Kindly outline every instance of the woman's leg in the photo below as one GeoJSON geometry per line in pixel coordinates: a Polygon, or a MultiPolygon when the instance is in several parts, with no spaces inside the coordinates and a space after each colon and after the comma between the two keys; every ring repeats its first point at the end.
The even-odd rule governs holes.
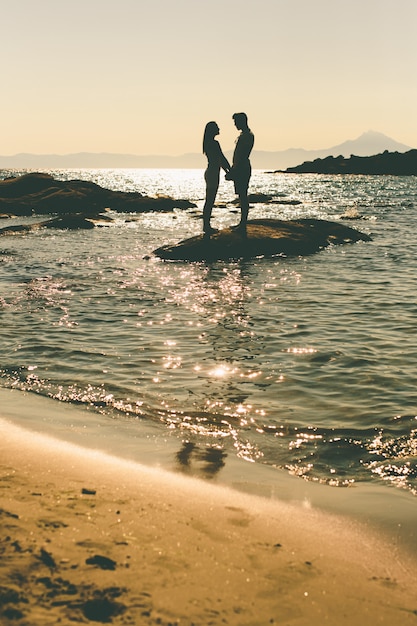
{"type": "Polygon", "coordinates": [[[205,233],[210,232],[211,228],[210,223],[212,211],[217,193],[218,185],[214,186],[210,185],[206,185],[206,198],[205,203],[203,209],[203,230],[205,233]]]}

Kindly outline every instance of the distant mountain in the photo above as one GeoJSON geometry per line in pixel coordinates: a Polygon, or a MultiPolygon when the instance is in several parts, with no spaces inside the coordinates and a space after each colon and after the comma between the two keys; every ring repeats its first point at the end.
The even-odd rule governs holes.
{"type": "MultiPolygon", "coordinates": [[[[24,153],[11,156],[0,156],[0,168],[5,169],[111,168],[204,168],[206,163],[204,155],[197,153],[190,153],[177,156],[157,155],[143,155],[81,152],[73,154],[61,155],[40,155],[24,153]]],[[[371,156],[382,152],[386,150],[390,151],[407,152],[411,147],[400,143],[381,133],[373,131],[367,131],[355,140],[350,140],[330,148],[317,150],[291,149],[280,151],[253,151],[251,159],[254,169],[284,169],[295,166],[303,162],[330,156],[349,156],[353,154],[360,156],[371,156]]],[[[227,151],[226,155],[230,160],[233,152],[227,151]]]]}
{"type": "Polygon", "coordinates": [[[371,130],[364,133],[355,140],[349,140],[332,148],[326,156],[349,156],[353,154],[357,156],[370,156],[378,154],[387,150],[390,152],[405,152],[411,149],[411,147],[396,141],[381,133],[371,130]]]}
{"type": "Polygon", "coordinates": [[[347,157],[353,154],[360,156],[370,156],[384,152],[385,150],[392,151],[405,152],[411,150],[410,146],[402,144],[387,136],[381,133],[373,131],[369,131],[364,133],[355,140],[349,140],[341,144],[325,149],[315,150],[291,149],[279,152],[255,152],[253,162],[254,167],[260,169],[271,169],[270,163],[273,161],[278,165],[273,169],[284,169],[295,166],[306,161],[310,161],[329,156],[342,156],[347,157]]]}

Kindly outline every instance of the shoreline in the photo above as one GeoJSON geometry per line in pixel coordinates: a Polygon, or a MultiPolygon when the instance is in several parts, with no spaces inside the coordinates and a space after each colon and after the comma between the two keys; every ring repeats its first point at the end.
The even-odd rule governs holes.
{"type": "Polygon", "coordinates": [[[161,428],[153,423],[141,422],[140,429],[132,428],[129,420],[118,422],[116,430],[113,426],[113,420],[82,408],[19,390],[0,388],[0,416],[30,432],[37,432],[80,447],[84,452],[99,451],[122,460],[131,461],[150,468],[162,469],[177,475],[200,479],[205,483],[228,487],[241,493],[257,496],[270,500],[277,500],[309,508],[316,508],[332,514],[341,515],[360,522],[384,534],[388,540],[410,552],[417,559],[417,515],[416,498],[406,490],[376,480],[365,483],[357,482],[347,487],[333,487],[291,475],[287,472],[261,463],[252,463],[229,454],[220,468],[202,458],[202,450],[198,449],[189,456],[185,464],[178,462],[178,457],[185,451],[181,447],[182,438],[173,433],[161,435],[161,428]],[[59,421],[55,418],[59,411],[59,421]]]}
{"type": "Polygon", "coordinates": [[[293,503],[246,494],[227,487],[125,460],[28,430],[2,419],[0,498],[2,524],[0,574],[0,614],[4,624],[51,626],[60,623],[167,624],[203,625],[231,624],[260,626],[273,623],[309,626],[328,624],[413,624],[417,623],[415,593],[417,562],[399,546],[391,544],[384,535],[348,517],[327,513],[301,502],[293,503]]]}

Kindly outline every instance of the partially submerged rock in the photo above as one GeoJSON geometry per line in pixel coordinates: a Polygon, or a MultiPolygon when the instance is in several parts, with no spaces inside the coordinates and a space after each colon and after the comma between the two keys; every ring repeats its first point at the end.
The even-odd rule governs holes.
{"type": "Polygon", "coordinates": [[[96,224],[102,223],[108,220],[104,215],[88,216],[80,214],[70,214],[29,224],[20,224],[7,226],[3,228],[0,228],[0,235],[15,235],[27,233],[35,231],[41,228],[52,228],[70,230],[90,229],[94,228],[96,224]]]}
{"type": "MultiPolygon", "coordinates": [[[[248,202],[252,204],[260,203],[265,204],[274,204],[297,205],[302,204],[301,200],[291,199],[284,199],[282,196],[272,195],[261,193],[253,193],[248,195],[248,202]]],[[[237,206],[240,202],[239,198],[237,198],[230,203],[237,206]]]]}
{"type": "Polygon", "coordinates": [[[246,236],[238,230],[229,228],[216,232],[209,238],[199,235],[182,241],[176,244],[163,246],[154,251],[155,255],[166,260],[201,261],[227,260],[237,258],[250,258],[275,255],[292,256],[311,254],[332,244],[352,243],[359,241],[371,241],[370,236],[342,224],[330,221],[314,219],[303,219],[286,221],[274,219],[257,219],[248,222],[246,236]]]}
{"type": "Polygon", "coordinates": [[[171,211],[175,208],[191,208],[197,206],[187,200],[178,200],[165,196],[152,198],[137,192],[130,192],[114,191],[103,188],[92,182],[80,180],[61,181],[55,179],[47,173],[29,173],[16,178],[9,178],[0,182],[0,213],[24,216],[36,214],[74,214],[95,215],[107,208],[120,212],[138,212],[155,211],[164,212],[171,211]]]}

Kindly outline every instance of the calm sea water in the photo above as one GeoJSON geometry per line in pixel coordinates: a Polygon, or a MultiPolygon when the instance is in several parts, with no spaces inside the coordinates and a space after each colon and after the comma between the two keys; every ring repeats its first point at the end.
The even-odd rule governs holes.
{"type": "MultiPolygon", "coordinates": [[[[105,424],[108,437],[132,439],[152,430],[178,443],[177,461],[184,467],[198,462],[208,476],[217,472],[235,455],[255,464],[267,464],[307,479],[337,486],[366,481],[393,484],[417,495],[417,295],[416,177],[318,176],[253,173],[251,191],[274,195],[275,204],[253,204],[249,217],[313,217],[336,219],[347,210],[357,209],[363,219],[348,224],[372,235],[373,242],[327,248],[314,256],[211,263],[171,263],[152,257],[154,248],[200,233],[204,186],[202,170],[62,170],[52,172],[56,177],[92,179],[104,187],[191,199],[199,208],[163,214],[114,214],[114,223],[91,231],[44,231],[0,238],[0,387],[17,389],[86,408],[85,425],[97,430],[105,424]]],[[[238,222],[231,183],[222,182],[212,224],[221,227],[238,222]]]]}

